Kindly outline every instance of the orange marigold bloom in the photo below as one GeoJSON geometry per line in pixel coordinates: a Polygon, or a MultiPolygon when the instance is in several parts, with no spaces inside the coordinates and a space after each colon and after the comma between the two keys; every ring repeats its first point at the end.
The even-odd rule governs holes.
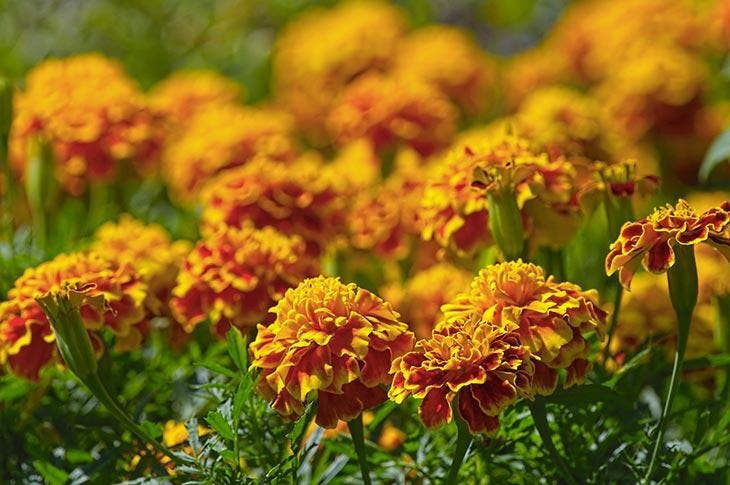
{"type": "Polygon", "coordinates": [[[328,126],[334,140],[340,144],[364,137],[372,141],[378,151],[402,144],[411,147],[423,155],[429,155],[445,147],[450,143],[456,129],[457,112],[447,97],[438,90],[425,82],[408,77],[387,76],[378,74],[369,74],[361,77],[345,89],[334,105],[329,115],[328,126]]]}
{"type": "Polygon", "coordinates": [[[434,332],[430,338],[418,341],[414,350],[394,360],[392,365],[393,381],[389,394],[391,400],[400,403],[410,395],[423,400],[419,409],[420,418],[427,427],[435,427],[452,421],[452,401],[458,394],[458,413],[467,424],[471,433],[495,433],[498,429],[500,412],[520,397],[532,398],[532,379],[535,371],[528,347],[522,344],[517,326],[513,324],[493,325],[476,314],[472,314],[434,332]]]}
{"type": "Polygon", "coordinates": [[[566,58],[558,50],[543,46],[541,46],[520,53],[512,57],[505,67],[502,75],[503,93],[510,108],[517,108],[530,93],[542,87],[553,85],[569,79],[569,71],[566,58]]]}
{"type": "Polygon", "coordinates": [[[470,272],[456,266],[446,263],[439,263],[417,273],[403,284],[387,286],[383,294],[401,314],[419,339],[428,338],[437,322],[442,319],[441,306],[453,300],[459,294],[468,290],[472,276],[470,272]]]}
{"type": "Polygon", "coordinates": [[[192,117],[207,106],[221,104],[234,104],[242,99],[242,87],[236,82],[213,71],[205,70],[184,70],[176,72],[153,87],[149,94],[150,103],[152,107],[163,114],[177,127],[186,125],[192,117]]]}
{"type": "Polygon", "coordinates": [[[305,243],[297,236],[286,236],[269,227],[259,230],[247,226],[240,228],[222,226],[198,243],[184,261],[177,279],[177,286],[173,289],[172,310],[174,315],[186,331],[190,332],[207,317],[213,325],[217,335],[223,337],[230,327],[249,328],[266,317],[267,310],[280,299],[288,288],[295,286],[303,279],[316,274],[317,269],[315,263],[305,256],[305,243]]]}
{"type": "Polygon", "coordinates": [[[146,173],[157,160],[164,137],[159,119],[147,106],[143,95],[133,81],[127,77],[120,64],[99,54],[84,54],[63,59],[50,59],[31,70],[26,79],[26,89],[16,95],[10,145],[11,159],[16,171],[24,173],[28,157],[28,142],[33,137],[41,137],[52,144],[57,166],[57,176],[68,191],[74,194],[82,193],[87,181],[110,181],[120,170],[120,161],[131,161],[146,173]]]}
{"type": "Polygon", "coordinates": [[[693,245],[706,241],[714,245],[723,252],[726,258],[730,258],[730,201],[725,202],[700,214],[696,213],[685,200],[680,199],[675,206],[668,204],[655,210],[647,217],[634,222],[628,222],[623,225],[617,240],[612,245],[605,261],[606,272],[610,275],[617,271],[622,285],[628,289],[635,271],[640,261],[646,270],[655,273],[663,273],[675,264],[675,256],[672,246],[676,244],[693,245]]]}
{"type": "Polygon", "coordinates": [[[297,148],[292,132],[293,128],[291,120],[286,114],[268,109],[238,106],[230,104],[210,105],[192,119],[182,134],[167,148],[164,159],[165,178],[176,197],[184,201],[193,202],[206,181],[220,173],[245,164],[257,156],[264,156],[274,160],[283,161],[291,160],[296,156],[297,148]]]}
{"type": "Polygon", "coordinates": [[[169,314],[168,304],[172,289],[175,285],[178,272],[184,258],[190,252],[191,244],[187,241],[173,242],[164,228],[156,224],[146,224],[126,214],[121,216],[118,222],[107,222],[96,231],[90,250],[120,265],[129,265],[139,274],[148,287],[147,297],[145,304],[151,316],[163,316],[169,314]]]}
{"type": "Polygon", "coordinates": [[[552,276],[546,278],[542,267],[519,261],[492,265],[482,270],[472,281],[470,291],[460,294],[450,303],[443,306],[444,320],[436,326],[437,331],[445,328],[471,314],[481,317],[497,326],[501,326],[508,322],[516,324],[520,340],[529,348],[536,367],[534,383],[536,393],[546,395],[552,393],[557,383],[557,369],[568,369],[567,386],[584,379],[588,364],[587,358],[590,347],[586,336],[593,331],[602,339],[606,324],[606,312],[598,306],[598,294],[595,290],[585,291],[573,283],[555,281],[552,276]]]}
{"type": "Polygon", "coordinates": [[[13,372],[31,379],[37,379],[39,370],[56,356],[54,333],[48,320],[34,298],[52,291],[58,291],[69,286],[85,287],[89,299],[102,295],[106,303],[103,309],[85,302],[80,309],[83,322],[90,331],[110,330],[116,336],[116,347],[124,351],[138,346],[147,330],[144,307],[147,290],[145,283],[131,267],[124,264],[118,265],[94,253],[74,253],[60,255],[50,261],[26,270],[8,293],[8,301],[0,303],[0,362],[8,363],[13,372]]]}
{"type": "Polygon", "coordinates": [[[271,226],[286,234],[299,235],[306,241],[308,254],[317,256],[344,234],[348,203],[345,197],[350,189],[348,180],[329,168],[317,157],[313,155],[302,157],[288,164],[276,163],[264,158],[258,158],[243,167],[228,171],[209,183],[202,195],[203,207],[201,224],[205,233],[221,225],[236,226],[252,223],[257,227],[271,226]]]}
{"type": "Polygon", "coordinates": [[[272,67],[275,86],[275,97],[293,114],[304,131],[320,142],[325,132],[324,122],[334,98],[360,74],[371,71],[383,71],[391,67],[398,41],[406,29],[406,21],[402,11],[396,7],[383,1],[360,1],[344,2],[328,10],[314,9],[306,13],[287,26],[277,40],[273,50],[272,67]]]}
{"type": "Polygon", "coordinates": [[[388,303],[354,284],[343,284],[337,279],[320,276],[302,282],[297,288],[288,290],[284,297],[271,311],[277,319],[269,326],[259,325],[257,338],[251,345],[253,356],[252,367],[262,370],[258,390],[283,417],[294,420],[302,414],[309,395],[314,393],[318,402],[317,423],[324,428],[336,427],[338,420],[348,421],[387,399],[386,392],[381,386],[389,383],[391,362],[413,348],[413,335],[388,303]]]}
{"type": "Polygon", "coordinates": [[[497,70],[496,61],[482,50],[466,32],[458,28],[442,25],[432,25],[414,31],[404,38],[399,45],[394,69],[401,74],[429,82],[449,97],[470,115],[482,112],[488,100],[493,97],[497,82],[497,70]]]}

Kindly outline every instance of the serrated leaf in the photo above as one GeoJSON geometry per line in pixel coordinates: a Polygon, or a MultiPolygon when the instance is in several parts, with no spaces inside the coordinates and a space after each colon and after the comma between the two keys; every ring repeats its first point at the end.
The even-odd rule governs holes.
{"type": "Polygon", "coordinates": [[[711,174],[715,167],[726,160],[730,159],[730,130],[726,130],[715,139],[705,155],[698,174],[699,180],[704,183],[708,181],[711,174]]]}
{"type": "Polygon", "coordinates": [[[154,439],[159,439],[162,435],[162,429],[160,425],[149,421],[143,421],[140,426],[146,432],[148,436],[154,439]]]}
{"type": "Polygon", "coordinates": [[[226,334],[228,352],[235,365],[245,374],[248,369],[247,339],[243,337],[239,329],[234,327],[226,334]]]}
{"type": "Polygon", "coordinates": [[[214,431],[216,431],[220,436],[229,441],[233,441],[234,437],[234,433],[229,423],[223,415],[217,410],[213,410],[208,413],[205,419],[214,431]]]}
{"type": "Polygon", "coordinates": [[[316,410],[316,406],[315,402],[310,402],[307,406],[304,413],[295,423],[289,435],[292,443],[292,450],[296,453],[300,447],[304,436],[316,410]]]}
{"type": "Polygon", "coordinates": [[[235,424],[237,424],[244,404],[247,396],[247,389],[244,382],[240,382],[238,386],[234,398],[233,402],[232,415],[235,424]]]}
{"type": "Polygon", "coordinates": [[[235,372],[215,362],[198,362],[196,365],[200,366],[219,374],[224,375],[232,379],[237,377],[235,372]]]}
{"type": "Polygon", "coordinates": [[[49,485],[63,485],[68,481],[69,475],[64,471],[45,461],[36,460],[32,463],[38,472],[49,485]]]}
{"type": "Polygon", "coordinates": [[[194,455],[197,456],[200,454],[202,447],[199,436],[198,431],[198,422],[197,418],[192,418],[187,421],[186,425],[188,433],[188,441],[190,444],[194,455]]]}

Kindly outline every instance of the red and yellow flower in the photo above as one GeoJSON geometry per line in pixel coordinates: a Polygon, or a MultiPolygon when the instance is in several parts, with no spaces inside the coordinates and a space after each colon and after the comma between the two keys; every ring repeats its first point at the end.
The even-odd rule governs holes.
{"type": "Polygon", "coordinates": [[[89,332],[108,330],[116,336],[116,347],[122,351],[138,347],[147,331],[144,306],[147,293],[147,288],[141,277],[128,265],[114,263],[94,253],[73,253],[60,255],[50,261],[26,270],[8,293],[8,300],[0,304],[0,362],[7,363],[14,373],[37,380],[39,370],[56,357],[55,339],[52,327],[34,297],[70,287],[84,287],[87,300],[80,309],[82,319],[89,332]],[[88,300],[101,296],[106,304],[102,307],[90,304],[88,300]]]}
{"type": "Polygon", "coordinates": [[[588,368],[589,334],[595,333],[599,338],[603,338],[606,324],[606,312],[598,306],[598,293],[594,290],[584,291],[576,285],[568,282],[556,282],[552,276],[546,278],[543,269],[533,264],[517,261],[492,265],[482,270],[472,281],[470,290],[457,296],[452,302],[443,306],[444,319],[436,327],[437,332],[473,314],[498,326],[514,323],[521,342],[528,347],[535,365],[534,387],[536,393],[547,395],[553,392],[557,383],[558,369],[568,369],[566,387],[583,380],[588,368]]]}
{"type": "Polygon", "coordinates": [[[343,284],[337,279],[320,276],[302,282],[297,288],[289,290],[271,311],[276,319],[270,326],[259,325],[257,338],[251,345],[253,356],[252,367],[262,370],[258,390],[283,417],[294,420],[301,415],[310,396],[317,399],[318,407],[316,421],[321,427],[334,428],[339,420],[347,421],[388,399],[383,386],[389,384],[392,361],[412,349],[413,335],[388,303],[354,284],[343,284]]]}
{"type": "Polygon", "coordinates": [[[730,259],[730,202],[725,202],[700,214],[696,213],[685,200],[680,199],[675,206],[668,204],[655,210],[648,216],[637,221],[628,222],[623,225],[617,240],[612,245],[605,261],[606,272],[610,275],[617,271],[622,285],[628,289],[637,266],[641,263],[646,270],[655,273],[663,273],[673,266],[675,261],[673,246],[679,244],[687,246],[699,244],[706,241],[719,249],[726,257],[730,259]]]}
{"type": "Polygon", "coordinates": [[[528,347],[522,344],[517,325],[506,322],[502,325],[494,325],[480,315],[472,314],[451,321],[449,325],[436,330],[430,338],[418,341],[414,350],[394,360],[392,365],[393,381],[389,394],[391,400],[400,403],[410,395],[422,400],[419,410],[420,418],[427,427],[435,427],[449,422],[453,419],[452,403],[458,395],[458,414],[467,423],[471,433],[495,433],[499,426],[499,416],[502,410],[521,397],[533,398],[532,378],[535,371],[528,347]]]}
{"type": "Polygon", "coordinates": [[[148,107],[143,95],[134,82],[128,78],[120,64],[99,54],[84,54],[63,59],[50,59],[31,70],[27,76],[25,90],[16,95],[10,145],[10,157],[16,171],[22,174],[26,170],[29,140],[39,138],[51,143],[57,166],[57,176],[65,188],[72,194],[80,194],[88,182],[112,180],[120,171],[122,162],[130,161],[145,174],[156,167],[164,137],[159,117],[148,107]]]}
{"type": "Polygon", "coordinates": [[[257,229],[247,226],[239,228],[222,226],[199,242],[187,256],[178,275],[171,302],[172,312],[185,331],[190,332],[204,320],[209,319],[217,335],[223,338],[230,327],[249,328],[265,318],[268,309],[282,297],[287,289],[295,286],[305,278],[316,274],[316,264],[305,255],[305,243],[300,237],[283,235],[271,227],[257,229]]]}

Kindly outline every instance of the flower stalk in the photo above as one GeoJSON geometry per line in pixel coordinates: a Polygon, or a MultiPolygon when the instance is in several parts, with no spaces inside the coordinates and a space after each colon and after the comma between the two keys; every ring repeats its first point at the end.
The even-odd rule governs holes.
{"type": "Polygon", "coordinates": [[[557,464],[560,471],[567,483],[573,485],[577,485],[577,483],[572,475],[568,466],[553,442],[547,419],[546,407],[544,399],[540,397],[536,397],[534,401],[528,405],[536,428],[553,461],[557,464]]]}
{"type": "Polygon", "coordinates": [[[524,249],[524,233],[521,213],[518,207],[515,195],[508,191],[499,194],[488,192],[488,208],[490,229],[494,238],[503,254],[506,261],[514,261],[523,257],[524,249]]]}
{"type": "Polygon", "coordinates": [[[52,149],[50,143],[37,137],[29,139],[28,160],[25,178],[25,188],[32,216],[34,237],[38,246],[45,252],[47,235],[46,218],[46,203],[52,190],[52,184],[55,179],[53,172],[54,168],[52,149]]]}
{"type": "Polygon", "coordinates": [[[362,415],[361,413],[355,418],[347,422],[358,459],[364,485],[371,485],[371,482],[364,441],[364,433],[362,415]]]}
{"type": "Polygon", "coordinates": [[[458,483],[458,474],[466,454],[472,442],[472,437],[467,424],[460,416],[458,412],[458,394],[452,404],[454,420],[457,428],[457,440],[454,455],[447,479],[445,483],[451,485],[458,483]]]}
{"type": "Polygon", "coordinates": [[[8,153],[9,136],[12,120],[12,105],[13,87],[11,82],[4,77],[0,77],[0,177],[2,177],[4,185],[3,195],[3,199],[0,203],[0,228],[3,238],[9,242],[12,237],[12,205],[14,193],[12,185],[13,180],[8,153]]]}

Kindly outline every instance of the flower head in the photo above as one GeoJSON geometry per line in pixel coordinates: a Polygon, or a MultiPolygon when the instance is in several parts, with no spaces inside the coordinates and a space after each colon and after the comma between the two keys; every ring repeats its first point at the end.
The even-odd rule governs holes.
{"type": "Polygon", "coordinates": [[[305,254],[305,243],[297,236],[285,236],[272,228],[256,229],[247,225],[241,228],[222,226],[199,242],[185,259],[179,274],[171,303],[173,314],[187,332],[191,332],[195,327],[207,318],[211,321],[217,334],[223,338],[230,327],[249,328],[264,319],[268,309],[282,297],[287,289],[296,286],[302,279],[316,274],[316,265],[305,254]]]}
{"type": "Polygon", "coordinates": [[[333,106],[328,119],[328,126],[333,139],[340,144],[364,137],[372,141],[378,151],[400,145],[410,146],[422,155],[430,155],[448,145],[455,131],[457,112],[447,97],[428,83],[414,78],[368,74],[361,77],[346,88],[333,106]]]}
{"type": "Polygon", "coordinates": [[[82,320],[88,330],[94,332],[106,329],[115,335],[117,348],[124,350],[138,346],[147,330],[144,307],[147,289],[139,275],[128,265],[119,265],[93,253],[60,254],[53,260],[29,269],[18,279],[8,294],[8,300],[0,304],[0,362],[7,362],[15,373],[35,380],[41,368],[51,361],[56,354],[53,331],[49,322],[35,299],[36,297],[70,288],[83,288],[86,299],[80,308],[82,320]],[[92,299],[101,297],[106,303],[102,306],[91,304],[92,299]]]}
{"type": "Polygon", "coordinates": [[[673,266],[675,261],[673,246],[679,244],[687,246],[701,243],[706,241],[714,245],[730,259],[730,202],[725,202],[700,214],[696,213],[685,200],[680,199],[675,206],[669,205],[655,209],[648,217],[632,222],[628,222],[623,225],[617,240],[612,245],[605,261],[606,272],[610,275],[617,271],[622,285],[628,289],[637,266],[641,262],[646,270],[655,273],[663,273],[673,266]]]}
{"type": "Polygon", "coordinates": [[[271,311],[275,316],[275,321],[267,327],[259,324],[257,339],[250,345],[253,355],[252,368],[262,369],[258,391],[273,403],[273,408],[286,418],[295,419],[302,414],[308,397],[313,393],[318,402],[317,424],[329,428],[336,427],[338,420],[348,421],[386,400],[386,392],[382,387],[390,382],[391,361],[413,348],[413,335],[388,304],[373,294],[352,284],[343,284],[337,279],[320,276],[302,282],[297,288],[287,291],[284,297],[271,311]]]}
{"type": "Polygon", "coordinates": [[[308,253],[317,256],[345,233],[347,201],[345,196],[349,194],[350,182],[315,156],[304,156],[288,164],[273,162],[264,158],[257,158],[245,166],[227,171],[207,185],[201,196],[204,206],[201,222],[204,232],[214,230],[220,225],[237,226],[250,223],[257,227],[271,226],[285,234],[301,236],[307,244],[308,253]]]}
{"type": "Polygon", "coordinates": [[[522,344],[516,324],[508,323],[502,326],[494,325],[475,314],[452,321],[449,326],[435,331],[431,337],[417,342],[414,350],[394,360],[392,367],[393,383],[388,396],[398,404],[410,395],[423,400],[419,409],[421,419],[427,427],[434,427],[452,421],[452,402],[458,395],[458,413],[467,424],[471,433],[495,433],[499,425],[499,415],[501,411],[520,397],[532,398],[532,380],[535,369],[530,358],[529,348],[522,344]]]}
{"type": "Polygon", "coordinates": [[[176,197],[187,202],[194,201],[206,181],[220,173],[245,164],[257,156],[265,157],[279,161],[288,161],[295,157],[297,149],[292,133],[292,122],[286,114],[268,109],[245,107],[227,104],[210,105],[194,116],[185,130],[166,150],[164,161],[166,180],[176,197]]]}
{"type": "Polygon", "coordinates": [[[187,241],[172,242],[169,235],[161,226],[154,224],[148,225],[125,214],[116,222],[107,222],[96,231],[90,250],[120,265],[127,265],[133,268],[147,285],[148,291],[145,304],[149,313],[153,316],[163,316],[169,313],[167,306],[172,289],[175,285],[178,272],[184,258],[190,250],[191,246],[187,241]]]}
{"type": "Polygon", "coordinates": [[[156,162],[164,137],[158,117],[149,109],[143,96],[133,81],[127,77],[120,64],[99,54],[84,54],[63,59],[50,59],[31,70],[26,78],[26,89],[16,96],[10,146],[13,165],[18,172],[23,174],[28,156],[28,143],[31,138],[40,137],[51,143],[56,160],[58,178],[70,193],[80,194],[88,181],[110,181],[119,172],[121,161],[132,161],[138,169],[148,172],[156,162]]]}
{"type": "Polygon", "coordinates": [[[566,282],[558,283],[551,277],[546,278],[543,269],[533,264],[518,261],[492,265],[482,270],[472,281],[470,290],[457,296],[452,302],[443,306],[444,320],[436,326],[437,332],[473,314],[499,327],[509,323],[514,323],[521,342],[529,348],[536,367],[534,386],[539,394],[550,394],[555,388],[558,369],[568,369],[568,379],[566,385],[582,381],[587,369],[587,358],[590,346],[587,340],[588,334],[594,332],[602,339],[606,323],[606,312],[598,306],[598,295],[596,291],[584,291],[576,285],[566,282]]]}

